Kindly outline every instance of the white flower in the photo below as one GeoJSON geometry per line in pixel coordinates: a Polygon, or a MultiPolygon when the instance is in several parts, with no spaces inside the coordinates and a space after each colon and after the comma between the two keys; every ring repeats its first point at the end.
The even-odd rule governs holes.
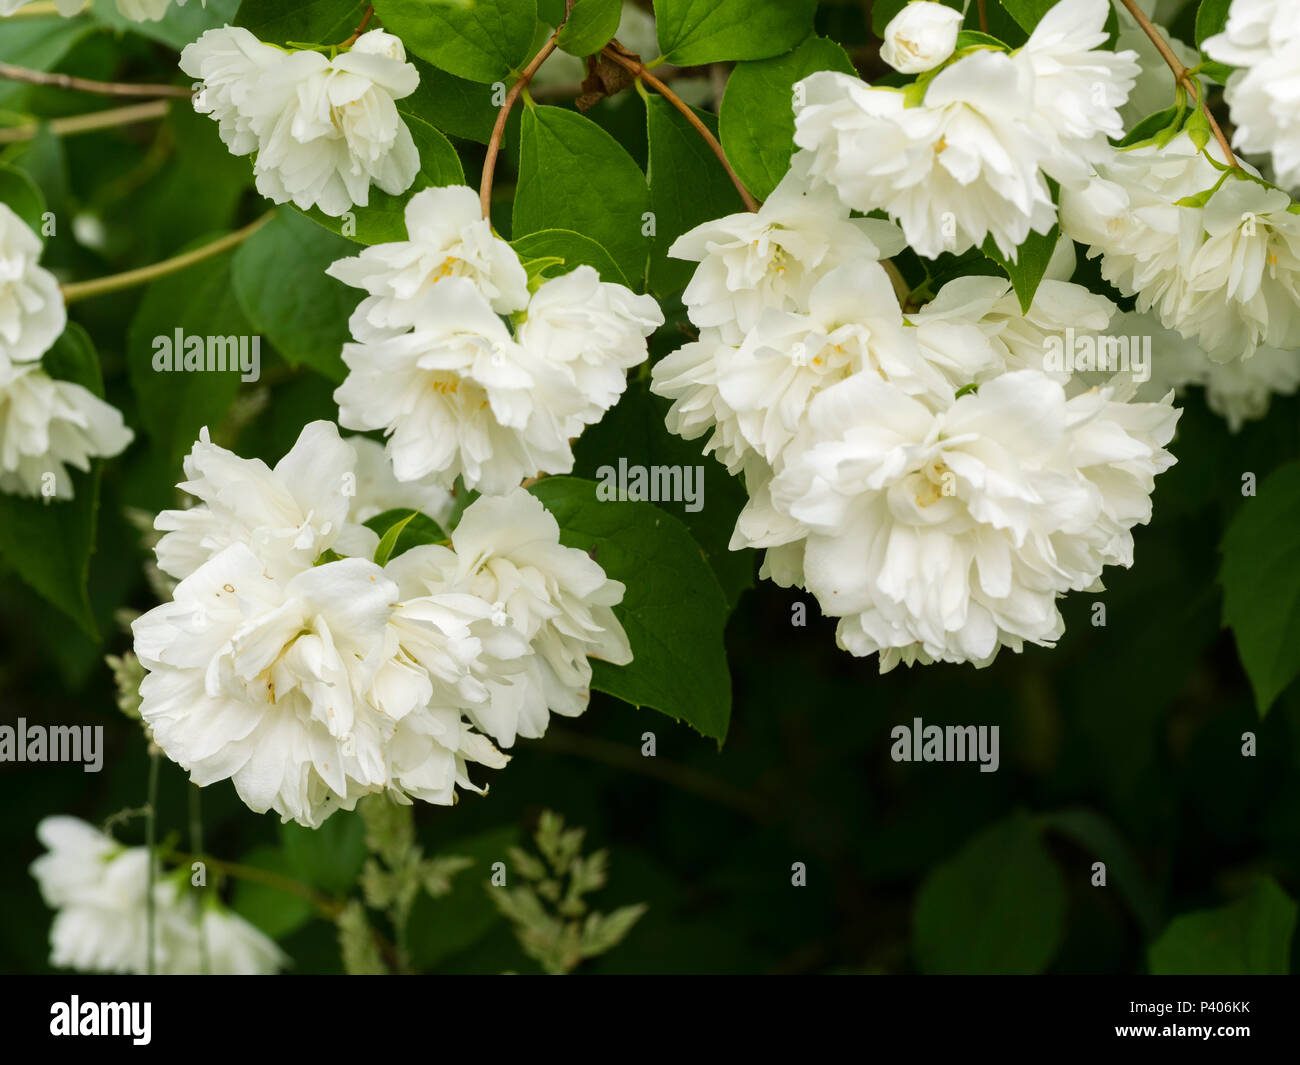
{"type": "Polygon", "coordinates": [[[1122,138],[1125,129],[1119,110],[1124,105],[1140,71],[1136,53],[1129,51],[1117,53],[1099,48],[1108,39],[1105,25],[1110,9],[1109,0],[1060,0],[1042,16],[1026,44],[1014,56],[1028,71],[1034,100],[1031,122],[1037,133],[1053,148],[1042,164],[1044,169],[1062,182],[1086,182],[1090,175],[1090,164],[1106,157],[1111,150],[1107,138],[1122,138]]]}
{"type": "Polygon", "coordinates": [[[154,608],[133,622],[136,655],[150,672],[141,684],[141,715],[161,749],[201,787],[230,777],[243,801],[257,813],[273,808],[282,818],[315,827],[338,808],[352,809],[357,798],[388,784],[384,746],[389,723],[367,700],[369,689],[385,657],[387,624],[398,590],[373,563],[356,557],[309,568],[286,580],[267,575],[263,562],[244,544],[236,543],[215,555],[177,585],[173,602],[154,608]]]}
{"type": "MultiPolygon", "coordinates": [[[[65,815],[44,818],[37,826],[37,836],[48,850],[30,866],[46,904],[57,911],[51,930],[51,965],[86,972],[144,973],[148,971],[148,849],[124,847],[86,822],[65,815]]],[[[274,973],[289,961],[272,941],[241,918],[208,899],[197,909],[173,874],[154,883],[154,971],[163,975],[195,974],[203,970],[215,975],[246,975],[274,973]]]]}
{"type": "Polygon", "coordinates": [[[355,430],[384,429],[398,480],[418,480],[432,475],[448,486],[460,475],[468,487],[501,494],[539,471],[566,472],[573,467],[568,439],[545,413],[554,406],[571,409],[570,397],[556,397],[545,387],[550,383],[536,357],[516,341],[471,280],[453,277],[440,282],[424,297],[411,332],[343,346],[343,359],[351,372],[335,393],[341,425],[355,430]]]}
{"type": "Polygon", "coordinates": [[[1245,422],[1262,418],[1267,413],[1274,395],[1293,395],[1300,387],[1300,352],[1260,346],[1251,357],[1224,363],[1212,361],[1198,345],[1163,327],[1152,314],[1129,313],[1116,322],[1115,331],[1132,336],[1150,336],[1153,350],[1153,372],[1150,380],[1138,390],[1138,398],[1155,399],[1174,387],[1181,392],[1191,385],[1203,386],[1208,407],[1227,421],[1230,432],[1239,432],[1245,422]]]}
{"type": "Polygon", "coordinates": [[[460,475],[468,487],[499,495],[536,473],[565,473],[573,468],[570,440],[612,406],[626,386],[625,370],[647,359],[646,338],[663,320],[653,297],[635,295],[622,286],[601,282],[594,269],[585,266],[543,283],[515,319],[514,335],[471,276],[450,276],[427,288],[420,300],[403,305],[413,318],[409,332],[376,328],[366,321],[354,323],[360,343],[346,344],[342,356],[351,373],[336,392],[341,424],[354,430],[385,430],[396,476],[401,482],[431,477],[449,486],[460,475]]]}
{"type": "Polygon", "coordinates": [[[593,267],[582,265],[570,272],[544,281],[533,295],[515,337],[519,344],[534,354],[538,363],[546,366],[546,375],[557,379],[549,391],[554,398],[566,397],[565,406],[548,406],[544,413],[562,419],[560,431],[567,437],[577,436],[586,425],[594,424],[615,404],[626,388],[626,371],[647,360],[647,339],[663,322],[663,314],[653,296],[636,294],[624,286],[602,281],[593,267]]]}
{"type": "Polygon", "coordinates": [[[926,0],[916,0],[905,5],[884,28],[881,58],[896,70],[905,73],[917,73],[929,70],[943,63],[953,52],[962,19],[962,11],[926,0]]]}
{"type": "Polygon", "coordinates": [[[39,359],[63,332],[67,321],[65,306],[56,278],[38,264],[43,245],[40,239],[9,206],[0,202],[0,360],[31,362],[39,359]]]}
{"type": "Polygon", "coordinates": [[[247,38],[228,29],[208,31],[182,53],[181,68],[195,76],[213,79],[211,100],[205,88],[196,99],[196,108],[219,120],[228,147],[240,154],[256,149],[255,178],[258,191],[278,204],[291,201],[303,210],[316,206],[328,215],[341,216],[354,205],[367,206],[371,183],[394,196],[409,188],[419,169],[419,154],[395,103],[415,91],[419,78],[399,39],[378,29],[363,34],[349,50],[331,60],[317,52],[301,51],[272,56],[247,38]]]}
{"type": "Polygon", "coordinates": [[[396,578],[404,594],[458,592],[490,605],[487,624],[502,630],[497,639],[512,634],[523,638],[532,653],[518,664],[522,671],[490,679],[490,702],[466,708],[468,718],[504,747],[512,745],[516,737],[535,738],[543,735],[551,712],[576,717],[588,706],[592,656],[621,666],[632,660],[628,639],[612,608],[623,599],[624,585],[607,577],[601,566],[583,551],[560,545],[558,523],[534,496],[518,488],[503,497],[481,497],[467,508],[453,534],[451,549],[432,546],[412,549],[391,562],[387,571],[396,578]]]}
{"type": "Polygon", "coordinates": [[[429,479],[400,482],[394,474],[391,459],[383,445],[363,436],[353,436],[345,439],[356,455],[355,493],[352,498],[347,521],[360,524],[388,510],[417,510],[427,515],[441,526],[446,526],[453,504],[452,496],[446,488],[429,479]]]}
{"type": "Polygon", "coordinates": [[[1278,183],[1289,188],[1300,186],[1300,23],[1292,0],[1233,0],[1224,31],[1203,41],[1203,52],[1212,59],[1239,68],[1228,78],[1225,93],[1234,125],[1233,145],[1247,152],[1271,152],[1278,183]]]}
{"type": "Polygon", "coordinates": [[[668,250],[671,256],[700,263],[682,296],[696,327],[724,327],[735,342],[756,323],[764,309],[793,309],[803,304],[813,283],[830,267],[857,260],[887,258],[903,250],[903,236],[894,225],[876,219],[849,219],[850,211],[828,185],[811,182],[807,171],[812,158],[805,152],[796,155],[789,171],[757,212],[743,212],[705,223],[678,238],[668,250]]]}
{"type": "Polygon", "coordinates": [[[218,122],[221,139],[233,155],[245,155],[257,150],[258,143],[247,104],[251,96],[260,91],[258,75],[282,62],[286,55],[281,49],[262,43],[249,30],[227,26],[207,31],[182,51],[179,64],[184,72],[199,80],[200,85],[192,100],[196,112],[209,115],[218,122]]]}
{"type": "MultiPolygon", "coordinates": [[[[1259,344],[1279,348],[1300,347],[1300,217],[1289,211],[1289,197],[1244,175],[1221,175],[1183,132],[1162,148],[1147,146],[1114,152],[1111,161],[1099,168],[1099,178],[1083,190],[1062,190],[1061,223],[1067,236],[1091,246],[1090,255],[1101,256],[1101,274],[1126,294],[1135,296],[1138,311],[1154,310],[1164,325],[1198,341],[1216,362],[1248,357],[1259,344]],[[1215,190],[1203,208],[1187,200],[1210,190],[1215,190]]],[[[1217,146],[1212,143],[1205,150],[1221,160],[1217,146]]]]}
{"type": "Polygon", "coordinates": [[[326,272],[345,283],[370,293],[359,305],[351,320],[352,334],[359,340],[368,339],[385,331],[410,327],[420,302],[434,284],[448,277],[464,277],[474,281],[498,315],[522,311],[529,299],[527,275],[514,250],[492,232],[490,223],[482,217],[478,196],[465,185],[425,189],[415,194],[405,206],[408,240],[370,246],[356,256],[335,261],[326,272]]]}
{"type": "Polygon", "coordinates": [[[162,511],[154,525],[163,534],[156,547],[159,567],[177,579],[185,578],[233,543],[250,546],[271,575],[286,577],[312,566],[325,550],[370,558],[379,539],[351,513],[360,485],[358,479],[356,454],[350,442],[341,439],[333,422],[317,421],[305,426],[293,448],[272,469],[259,459],[247,460],[211,443],[206,428],[184,461],[185,480],[179,487],[199,501],[189,509],[162,511]]]}
{"type": "Polygon", "coordinates": [[[90,458],[117,456],[135,436],[124,424],[121,413],[79,384],[50,378],[37,363],[15,364],[0,358],[0,492],[45,497],[73,498],[73,485],[66,467],[70,465],[83,471],[90,469],[90,458]]]}
{"type": "Polygon", "coordinates": [[[1104,565],[1131,559],[1130,527],[1148,515],[1151,480],[1173,460],[1164,449],[1177,414],[1165,405],[1118,404],[1103,390],[1067,400],[1062,386],[1035,370],[1003,374],[951,403],[922,401],[872,374],[857,375],[815,398],[805,432],[763,495],[752,497],[749,510],[767,506],[774,515],[749,514],[749,525],[769,528],[767,541],[748,539],[751,546],[803,543],[802,581],[828,615],[839,617],[838,642],[857,656],[879,652],[882,672],[901,662],[964,661],[985,665],[1003,645],[1019,651],[1026,642],[1051,645],[1063,631],[1056,596],[1094,585],[1104,565]]]}
{"type": "Polygon", "coordinates": [[[1031,127],[1032,99],[1022,67],[1003,53],[983,49],[966,56],[938,73],[925,90],[924,103],[909,108],[901,91],[871,87],[856,78],[834,72],[818,72],[800,82],[807,102],[796,114],[795,144],[812,153],[811,174],[832,184],[847,205],[864,212],[881,207],[900,223],[910,245],[920,254],[931,258],[944,251],[961,252],[991,236],[1005,256],[1013,256],[1030,231],[1048,233],[1055,221],[1055,208],[1039,165],[1051,149],[1031,127]]]}

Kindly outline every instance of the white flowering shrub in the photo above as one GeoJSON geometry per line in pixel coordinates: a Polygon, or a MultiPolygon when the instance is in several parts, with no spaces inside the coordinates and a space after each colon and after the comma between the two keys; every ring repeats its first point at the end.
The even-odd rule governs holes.
{"type": "MultiPolygon", "coordinates": [[[[557,812],[565,791],[513,765],[558,749],[618,764],[657,757],[658,732],[725,742],[733,721],[732,663],[744,659],[747,698],[789,666],[769,628],[728,624],[761,601],[813,613],[816,638],[869,698],[874,686],[1000,668],[1028,689],[1090,638],[1080,619],[1123,571],[1153,564],[1146,534],[1185,455],[1196,478],[1254,428],[1294,421],[1300,341],[1300,21],[1289,0],[950,0],[851,4],[796,0],[312,0],[0,0],[0,559],[70,682],[98,677],[136,756],[143,806],[41,813],[33,875],[54,916],[49,964],[83,971],[269,973],[293,967],[293,937],[315,916],[337,935],[337,963],[352,973],[434,970],[464,947],[464,928],[513,928],[518,964],[564,974],[636,939],[645,905],[590,910],[608,865],[557,812]],[[276,841],[223,860],[205,850],[203,799],[229,820],[274,814],[276,841]],[[583,733],[595,717],[641,736],[639,756],[583,733]],[[542,809],[532,854],[517,834],[542,809]]],[[[1284,427],[1267,467],[1205,490],[1246,500],[1222,538],[1223,614],[1262,712],[1300,672],[1300,464],[1284,427]]],[[[672,769],[647,772],[746,812],[768,808],[672,769]]],[[[1159,592],[1170,599],[1216,594],[1208,571],[1159,592]]],[[[940,969],[944,948],[922,941],[917,965],[940,969]]]]}

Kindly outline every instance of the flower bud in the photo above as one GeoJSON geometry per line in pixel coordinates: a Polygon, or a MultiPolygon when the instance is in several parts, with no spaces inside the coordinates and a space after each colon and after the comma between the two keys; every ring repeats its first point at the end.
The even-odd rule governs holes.
{"type": "Polygon", "coordinates": [[[930,70],[942,63],[953,53],[962,16],[960,12],[944,5],[926,0],[917,0],[906,5],[888,24],[883,34],[885,42],[881,50],[881,58],[897,71],[904,73],[917,73],[930,70]]]}

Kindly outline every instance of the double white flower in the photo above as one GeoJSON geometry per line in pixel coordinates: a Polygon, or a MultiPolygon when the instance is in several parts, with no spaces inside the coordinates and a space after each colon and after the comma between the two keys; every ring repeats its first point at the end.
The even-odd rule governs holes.
{"type": "Polygon", "coordinates": [[[448,547],[415,548],[381,567],[371,560],[379,538],[355,519],[383,504],[357,495],[373,478],[359,478],[354,448],[327,421],[308,424],[294,448],[272,469],[200,440],[186,460],[185,490],[199,501],[190,509],[159,514],[158,566],[180,580],[170,601],[141,616],[133,625],[136,655],[149,672],[141,685],[141,716],[159,746],[201,786],[229,778],[250,808],[316,827],[337,808],[351,809],[362,795],[385,790],[397,801],[455,802],[457,787],[478,790],[468,777],[468,762],[500,768],[507,760],[491,742],[542,735],[549,710],[573,715],[586,707],[590,654],[620,663],[631,660],[626,638],[611,610],[624,590],[584,553],[560,546],[558,526],[535,499],[519,488],[503,499],[481,498],[466,509],[448,547]]]}
{"type": "Polygon", "coordinates": [[[798,84],[804,105],[797,109],[795,144],[812,154],[811,174],[833,186],[847,205],[864,212],[880,208],[899,221],[910,245],[922,256],[964,251],[991,236],[1003,255],[1013,258],[1030,232],[1048,233],[1057,218],[1046,177],[1066,183],[1087,181],[1090,161],[1104,153],[1107,138],[1123,131],[1118,109],[1125,101],[1139,71],[1133,52],[1115,54],[1097,48],[1105,39],[1106,0],[1062,0],[1043,17],[1024,47],[1012,55],[982,47],[961,56],[916,89],[876,88],[843,73],[818,72],[798,84]]]}
{"type": "Polygon", "coordinates": [[[354,340],[342,352],[350,374],[335,394],[343,427],[385,431],[398,480],[432,479],[449,486],[460,476],[467,487],[499,495],[538,473],[567,473],[573,468],[571,440],[613,406],[626,387],[626,370],[647,358],[646,339],[664,320],[653,298],[604,281],[588,266],[541,282],[531,294],[525,269],[513,249],[493,234],[471,189],[456,187],[423,190],[405,208],[409,240],[376,246],[332,265],[328,273],[367,292],[350,321],[354,340]]]}
{"type": "Polygon", "coordinates": [[[1211,59],[1239,68],[1230,75],[1224,92],[1235,127],[1233,145],[1246,152],[1271,152],[1277,182],[1290,189],[1300,188],[1300,19],[1292,0],[1232,0],[1224,31],[1205,40],[1202,48],[1211,59]]]}
{"type": "Polygon", "coordinates": [[[1289,197],[1244,175],[1225,174],[1206,158],[1207,152],[1223,166],[1222,151],[1212,142],[1199,151],[1187,133],[1180,134],[1163,147],[1148,145],[1112,152],[1092,183],[1082,190],[1062,190],[1061,223],[1066,235],[1091,247],[1090,254],[1101,258],[1101,274],[1126,294],[1136,296],[1138,311],[1152,310],[1165,326],[1197,341],[1216,362],[1250,357],[1258,345],[1284,349],[1300,347],[1300,216],[1291,211],[1289,197]],[[1207,202],[1198,206],[1197,196],[1214,189],[1207,202]]]}
{"type": "Polygon", "coordinates": [[[363,34],[350,49],[331,60],[313,51],[287,52],[261,42],[242,27],[211,29],[182,51],[180,68],[203,84],[194,99],[195,109],[217,120],[223,141],[234,155],[256,153],[254,168],[257,191],[277,203],[292,202],[301,209],[315,208],[338,217],[355,205],[367,206],[371,183],[390,194],[400,194],[411,185],[419,168],[419,154],[395,103],[415,91],[419,78],[415,67],[407,62],[401,39],[378,29],[363,34]]]}
{"type": "MultiPolygon", "coordinates": [[[[57,911],[50,933],[52,965],[79,971],[142,974],[149,971],[148,848],[126,848],[84,821],[66,815],[42,819],[36,833],[47,851],[30,866],[46,904],[57,911]]],[[[189,975],[205,971],[214,975],[251,975],[275,973],[288,962],[276,944],[244,920],[212,899],[192,900],[174,875],[156,880],[153,891],[154,971],[162,975],[189,975]]]]}
{"type": "Polygon", "coordinates": [[[88,471],[91,458],[117,455],[134,439],[118,411],[78,383],[50,378],[39,361],[67,327],[66,309],[56,279],[38,263],[42,248],[41,240],[11,208],[0,203],[0,492],[68,499],[74,494],[67,466],[88,471]]]}

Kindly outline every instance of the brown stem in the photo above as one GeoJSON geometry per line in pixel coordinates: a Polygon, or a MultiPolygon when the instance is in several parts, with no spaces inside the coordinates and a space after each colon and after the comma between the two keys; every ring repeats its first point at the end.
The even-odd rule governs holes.
{"type": "Polygon", "coordinates": [[[1173,73],[1176,84],[1190,91],[1204,113],[1229,166],[1236,168],[1238,163],[1226,137],[1214,117],[1200,90],[1199,82],[1190,73],[1188,69],[1178,58],[1170,46],[1134,0],[1120,0],[1154,45],[1173,73]]]}
{"type": "Polygon", "coordinates": [[[0,78],[36,85],[49,86],[111,96],[156,98],[161,97],[190,98],[192,90],[180,86],[149,84],[135,84],[99,81],[58,73],[38,71],[7,63],[0,63],[0,78]]]}
{"type": "Polygon", "coordinates": [[[374,9],[372,4],[367,9],[360,23],[352,35],[339,45],[340,48],[350,48],[359,38],[366,29],[374,15],[374,9]]]}
{"type": "Polygon", "coordinates": [[[542,64],[557,47],[559,31],[558,28],[524,70],[520,77],[510,89],[499,111],[487,148],[487,153],[484,161],[480,189],[480,201],[484,219],[490,219],[490,207],[492,187],[496,164],[509,115],[517,98],[526,87],[542,64]]]}
{"type": "Polygon", "coordinates": [[[760,206],[738,177],[728,161],[720,143],[690,107],[686,104],[662,81],[649,72],[642,63],[625,55],[616,48],[607,45],[601,54],[620,65],[654,89],[680,112],[705,141],[721,163],[748,210],[755,213],[760,206]]]}
{"type": "MultiPolygon", "coordinates": [[[[151,100],[151,101],[98,111],[87,114],[70,116],[54,119],[45,124],[52,134],[62,136],[161,118],[167,114],[171,105],[167,100],[151,100]]],[[[42,124],[34,122],[24,125],[4,128],[0,128],[0,144],[19,142],[34,139],[42,124]]]]}
{"type": "Polygon", "coordinates": [[[224,861],[207,856],[172,851],[162,855],[163,859],[183,865],[201,862],[210,867],[216,872],[233,878],[256,882],[307,901],[324,917],[333,920],[342,912],[342,906],[306,884],[270,870],[224,861]]]}
{"type": "Polygon", "coordinates": [[[978,16],[980,31],[987,34],[989,29],[986,6],[986,0],[978,0],[977,6],[978,8],[978,16]]]}

